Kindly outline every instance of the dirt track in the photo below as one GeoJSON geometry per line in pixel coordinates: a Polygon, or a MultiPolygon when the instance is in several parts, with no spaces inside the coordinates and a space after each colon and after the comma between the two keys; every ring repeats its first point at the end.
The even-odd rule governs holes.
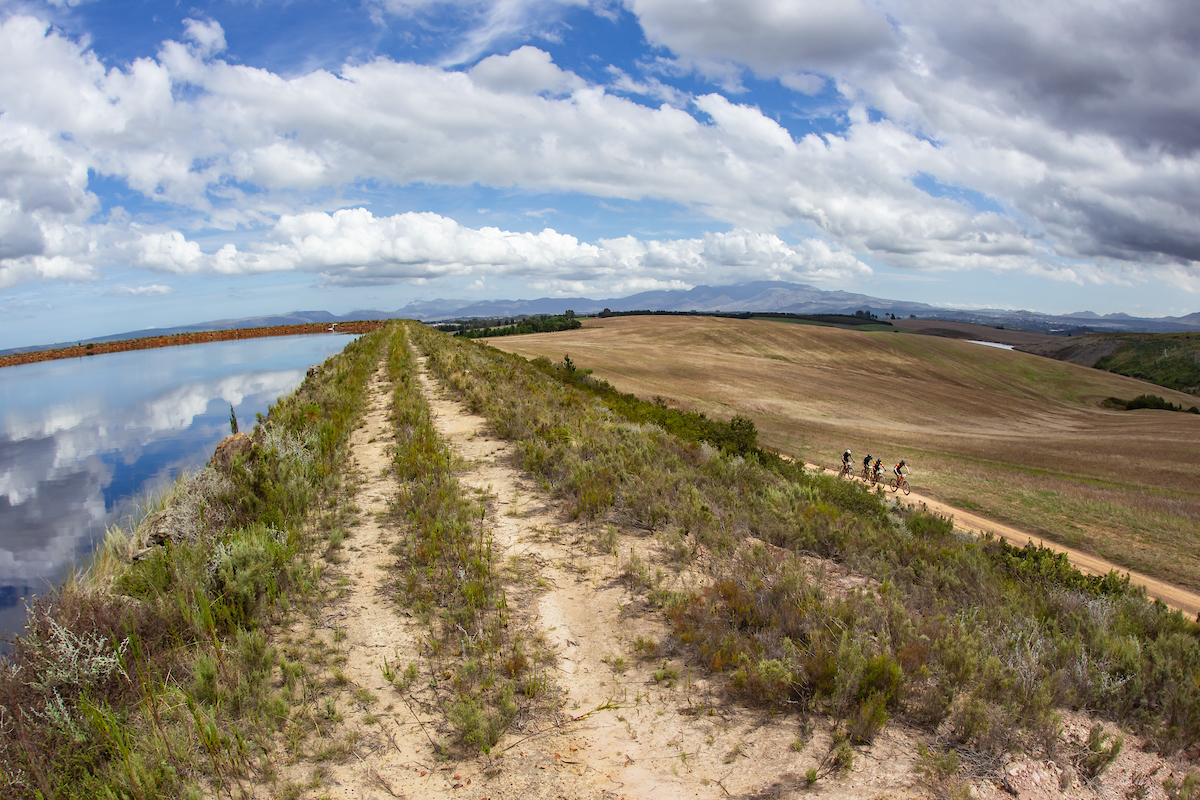
{"type": "MultiPolygon", "coordinates": [[[[391,545],[404,534],[403,522],[385,513],[399,486],[389,472],[392,437],[388,383],[381,368],[372,379],[368,414],[351,438],[359,523],[349,528],[344,548],[330,553],[326,577],[342,597],[312,620],[294,623],[285,636],[289,646],[316,640],[338,656],[306,700],[317,723],[317,740],[295,741],[277,733],[276,781],[249,787],[250,795],[365,800],[436,797],[493,800],[729,798],[748,800],[829,796],[851,800],[886,797],[896,800],[930,796],[916,769],[920,731],[890,723],[871,746],[856,748],[853,769],[843,777],[826,777],[809,788],[803,775],[829,751],[835,719],[760,713],[728,701],[719,677],[659,651],[648,659],[635,643],[666,639],[667,621],[622,582],[623,560],[632,551],[651,564],[660,563],[657,542],[643,531],[616,530],[611,545],[596,546],[605,524],[571,520],[561,504],[538,496],[537,483],[514,466],[512,444],[487,435],[488,421],[473,415],[424,375],[421,382],[438,430],[465,465],[458,481],[487,497],[485,527],[492,532],[497,562],[503,566],[508,603],[526,634],[541,640],[552,654],[553,689],[559,700],[557,714],[518,719],[490,754],[439,760],[432,742],[453,740],[430,686],[429,665],[421,643],[428,631],[391,601],[391,545]],[[384,674],[385,662],[397,667],[410,662],[420,665],[421,676],[408,688],[395,687],[384,674]],[[663,681],[656,673],[670,666],[676,678],[663,681]]],[[[1024,800],[1093,800],[1125,797],[1138,775],[1168,773],[1172,765],[1142,750],[1139,739],[1127,733],[1128,746],[1108,773],[1087,784],[1062,766],[1021,755],[1006,765],[1004,791],[994,779],[975,781],[970,795],[981,800],[1002,800],[1016,793],[1024,800]]],[[[1064,711],[1063,746],[1080,747],[1094,719],[1064,711]]],[[[685,573],[665,577],[668,587],[684,590],[705,577],[685,573]]],[[[829,564],[830,579],[848,576],[829,564]]]]}
{"type": "MultiPolygon", "coordinates": [[[[553,655],[551,674],[559,711],[551,717],[519,718],[491,754],[447,761],[434,755],[431,741],[453,742],[453,735],[438,709],[421,643],[426,633],[420,623],[393,604],[389,587],[390,546],[403,534],[402,523],[384,513],[399,485],[388,473],[391,436],[387,382],[381,368],[373,379],[366,421],[351,437],[361,524],[350,528],[343,549],[334,553],[326,573],[343,597],[312,622],[298,622],[287,632],[290,642],[319,639],[346,656],[337,673],[322,682],[325,694],[311,701],[325,719],[320,740],[295,747],[277,734],[279,776],[294,786],[313,787],[301,796],[361,800],[444,797],[478,800],[556,800],[560,798],[760,798],[793,796],[804,784],[804,771],[817,765],[829,748],[834,720],[816,720],[806,735],[794,715],[770,715],[728,704],[718,681],[655,649],[648,658],[634,643],[665,640],[667,622],[621,581],[622,561],[633,551],[650,563],[657,562],[657,543],[640,531],[619,530],[610,551],[594,546],[604,525],[571,520],[562,504],[539,497],[536,482],[514,467],[512,444],[486,435],[488,421],[471,413],[422,375],[423,389],[438,431],[467,466],[457,477],[463,486],[486,495],[486,527],[491,531],[498,564],[503,565],[507,603],[527,636],[540,639],[553,655]],[[420,679],[401,691],[383,676],[384,660],[401,668],[410,662],[420,665],[420,679]],[[656,680],[655,671],[669,666],[677,671],[672,679],[656,680]],[[328,753],[344,753],[335,764],[328,753]]],[[[887,796],[900,800],[917,797],[916,733],[902,726],[889,726],[870,748],[861,749],[848,776],[821,781],[814,790],[856,800],[887,796]]],[[[253,786],[253,796],[276,796],[277,786],[253,786]]],[[[688,576],[670,576],[666,584],[684,590],[688,576]]]]}
{"type": "MultiPolygon", "coordinates": [[[[1073,565],[1085,574],[1102,576],[1114,571],[1130,576],[1131,583],[1146,587],[1149,596],[1161,600],[1170,607],[1200,620],[1200,595],[1182,588],[1134,571],[1123,569],[1097,556],[1045,540],[1008,525],[1002,524],[924,496],[914,493],[906,496],[901,494],[894,495],[899,501],[911,504],[917,504],[929,511],[953,518],[956,529],[976,535],[990,533],[1020,547],[1030,542],[1066,554],[1073,565]]],[[[806,463],[807,469],[822,470],[821,466],[806,463]]],[[[827,473],[836,474],[836,470],[824,469],[827,473]]],[[[854,477],[855,481],[866,483],[860,478],[854,477]]]]}

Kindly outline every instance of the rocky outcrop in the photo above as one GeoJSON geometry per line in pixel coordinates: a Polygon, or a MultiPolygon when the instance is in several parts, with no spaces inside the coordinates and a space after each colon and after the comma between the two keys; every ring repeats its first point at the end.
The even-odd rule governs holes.
{"type": "Polygon", "coordinates": [[[237,433],[224,439],[219,443],[209,464],[223,474],[228,474],[236,457],[240,456],[244,460],[251,458],[255,447],[253,440],[245,433],[237,433]]]}

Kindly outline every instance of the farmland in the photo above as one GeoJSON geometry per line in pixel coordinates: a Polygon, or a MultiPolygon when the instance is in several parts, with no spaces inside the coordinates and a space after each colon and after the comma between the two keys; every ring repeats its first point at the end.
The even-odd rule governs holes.
{"type": "Polygon", "coordinates": [[[494,346],[526,356],[560,360],[565,355],[622,390],[723,418],[743,413],[758,425],[761,443],[787,454],[830,466],[847,446],[861,458],[868,450],[891,464],[904,457],[913,465],[916,491],[1193,589],[1200,588],[1200,557],[1193,545],[1200,522],[1200,493],[1194,481],[1194,466],[1200,459],[1200,416],[1159,411],[1118,411],[1099,407],[1106,396],[1131,398],[1151,390],[1184,407],[1194,403],[1194,397],[1085,367],[945,338],[890,332],[861,332],[756,320],[632,317],[589,321],[582,330],[495,340],[494,346]]]}

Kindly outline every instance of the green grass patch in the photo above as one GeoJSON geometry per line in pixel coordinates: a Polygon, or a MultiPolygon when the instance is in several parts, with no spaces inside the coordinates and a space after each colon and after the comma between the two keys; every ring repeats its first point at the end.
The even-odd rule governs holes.
{"type": "Polygon", "coordinates": [[[1115,352],[1100,359],[1094,364],[1096,368],[1152,382],[1161,386],[1192,394],[1200,394],[1200,333],[1173,333],[1169,334],[1106,334],[1105,338],[1117,338],[1122,342],[1115,352]]]}

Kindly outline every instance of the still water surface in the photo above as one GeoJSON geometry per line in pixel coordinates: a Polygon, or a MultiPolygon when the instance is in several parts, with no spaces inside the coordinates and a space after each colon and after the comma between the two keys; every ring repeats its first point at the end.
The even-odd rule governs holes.
{"type": "Polygon", "coordinates": [[[300,384],[308,368],[344,348],[349,337],[329,334],[262,338],[170,347],[8,367],[0,370],[0,635],[20,628],[24,618],[24,598],[57,584],[71,564],[84,564],[108,525],[131,512],[133,499],[167,486],[181,471],[205,465],[216,444],[230,433],[229,412],[231,403],[244,433],[251,429],[259,413],[300,384]]]}

